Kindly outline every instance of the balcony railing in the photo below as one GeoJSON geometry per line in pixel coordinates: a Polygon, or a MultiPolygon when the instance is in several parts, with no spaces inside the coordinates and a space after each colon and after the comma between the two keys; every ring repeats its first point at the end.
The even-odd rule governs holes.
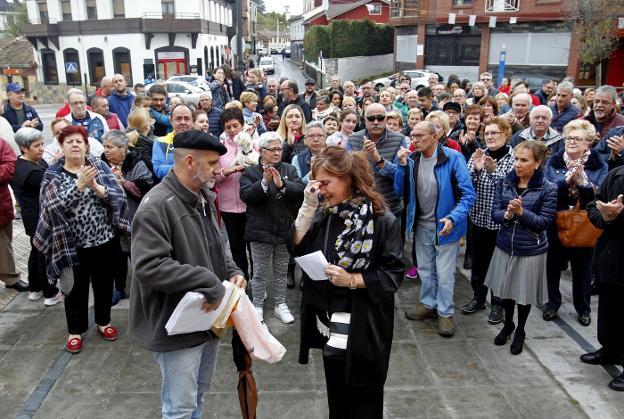
{"type": "Polygon", "coordinates": [[[511,12],[520,12],[520,0],[486,0],[485,7],[485,12],[488,13],[511,12]]]}
{"type": "Polygon", "coordinates": [[[200,13],[186,13],[182,12],[174,13],[152,12],[145,12],[142,17],[145,19],[200,19],[200,13]]]}

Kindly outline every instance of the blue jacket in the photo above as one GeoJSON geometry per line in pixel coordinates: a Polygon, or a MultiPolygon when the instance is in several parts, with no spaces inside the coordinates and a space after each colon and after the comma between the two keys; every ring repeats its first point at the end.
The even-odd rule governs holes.
{"type": "Polygon", "coordinates": [[[503,226],[497,235],[496,246],[506,253],[515,256],[532,256],[547,253],[548,243],[546,229],[555,222],[555,215],[557,204],[557,186],[545,179],[543,169],[539,169],[530,180],[527,188],[521,195],[523,203],[523,214],[519,217],[515,215],[511,220],[504,220],[504,214],[510,201],[518,197],[517,186],[519,179],[513,169],[496,189],[492,209],[492,219],[503,226]]]}
{"type": "Polygon", "coordinates": [[[132,93],[128,92],[125,96],[118,95],[116,91],[113,91],[113,93],[107,97],[109,104],[109,110],[117,114],[119,118],[126,127],[127,125],[127,119],[130,112],[132,108],[134,103],[135,97],[132,93]]]}
{"type": "MultiPolygon", "coordinates": [[[[580,207],[583,208],[594,199],[594,188],[598,188],[603,182],[608,172],[608,165],[602,158],[599,152],[593,148],[584,168],[585,173],[590,183],[586,186],[578,186],[578,195],[580,199],[580,207]]],[[[569,197],[569,185],[565,180],[565,175],[568,171],[563,157],[564,151],[551,156],[546,165],[545,170],[545,178],[549,181],[557,185],[558,193],[558,199],[557,210],[567,210],[569,206],[573,206],[577,203],[569,197]]]]}
{"type": "Polygon", "coordinates": [[[608,139],[614,136],[620,136],[624,135],[624,126],[621,126],[610,129],[600,140],[594,147],[593,150],[595,150],[599,153],[603,160],[607,162],[609,166],[609,171],[617,167],[624,165],[624,155],[617,154],[615,160],[611,159],[611,150],[607,143],[608,139]]]}
{"type": "Polygon", "coordinates": [[[556,105],[551,106],[550,108],[553,114],[552,121],[550,126],[559,132],[563,132],[563,127],[569,122],[575,119],[579,118],[580,113],[580,109],[570,103],[564,111],[560,113],[559,112],[556,105]]]}
{"type": "Polygon", "coordinates": [[[158,179],[163,179],[172,168],[173,166],[173,138],[175,133],[172,132],[163,137],[156,138],[153,145],[152,152],[152,157],[153,171],[158,179]]]}
{"type": "Polygon", "coordinates": [[[210,111],[211,112],[207,113],[209,125],[209,129],[210,133],[218,138],[224,131],[224,125],[221,116],[223,111],[219,108],[213,106],[210,111]]]}
{"type": "MultiPolygon", "coordinates": [[[[437,162],[434,168],[434,172],[438,186],[438,190],[435,215],[438,227],[436,231],[436,243],[440,245],[456,242],[466,234],[468,213],[477,198],[469,175],[464,157],[458,152],[438,144],[437,155],[437,162]],[[440,219],[447,217],[451,219],[454,225],[452,232],[445,236],[438,236],[438,232],[443,228],[440,219]]],[[[394,192],[399,197],[403,197],[406,210],[407,231],[412,232],[416,230],[417,192],[417,182],[420,153],[413,153],[408,158],[408,165],[397,165],[394,180],[394,192]]]]}
{"type": "MultiPolygon", "coordinates": [[[[2,115],[11,125],[14,132],[21,128],[21,124],[18,124],[17,117],[15,110],[7,103],[4,107],[4,114],[2,115]]],[[[23,105],[25,120],[31,120],[35,118],[39,118],[39,123],[36,128],[40,131],[43,131],[44,126],[42,121],[37,112],[33,107],[24,103],[23,105]]]]}

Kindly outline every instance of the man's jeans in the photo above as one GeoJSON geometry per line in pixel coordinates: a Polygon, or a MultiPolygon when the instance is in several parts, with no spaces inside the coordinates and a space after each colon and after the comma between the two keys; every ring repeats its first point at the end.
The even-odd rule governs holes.
{"type": "Polygon", "coordinates": [[[202,414],[204,393],[209,390],[217,359],[219,340],[213,339],[201,345],[191,348],[167,352],[155,352],[154,356],[159,365],[163,379],[161,390],[162,414],[164,419],[200,418],[202,414]]]}
{"type": "Polygon", "coordinates": [[[436,309],[440,317],[451,317],[454,313],[454,293],[456,262],[459,251],[459,243],[455,242],[443,245],[435,245],[435,230],[427,228],[416,228],[414,244],[419,276],[422,284],[420,297],[421,303],[432,309],[436,309]]]}

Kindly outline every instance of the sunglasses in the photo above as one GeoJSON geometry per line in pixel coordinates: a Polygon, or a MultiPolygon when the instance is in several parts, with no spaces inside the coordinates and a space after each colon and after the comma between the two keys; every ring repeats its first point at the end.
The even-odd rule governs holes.
{"type": "Polygon", "coordinates": [[[386,119],[386,115],[370,115],[365,118],[370,122],[378,121],[379,122],[383,121],[386,119]]]}

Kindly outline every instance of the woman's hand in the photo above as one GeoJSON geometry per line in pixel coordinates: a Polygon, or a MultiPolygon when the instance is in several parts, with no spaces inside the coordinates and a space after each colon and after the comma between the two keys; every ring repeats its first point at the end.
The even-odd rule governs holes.
{"type": "Polygon", "coordinates": [[[298,132],[297,130],[293,130],[290,128],[288,128],[287,133],[287,137],[288,143],[293,144],[297,136],[298,132]]]}
{"type": "Polygon", "coordinates": [[[473,154],[473,162],[474,168],[477,172],[481,172],[483,169],[485,165],[485,157],[484,152],[483,150],[479,148],[473,154]]]}
{"type": "Polygon", "coordinates": [[[508,205],[507,211],[511,214],[515,214],[519,216],[521,216],[523,212],[522,203],[522,199],[523,198],[519,197],[510,201],[508,205]]]}
{"type": "Polygon", "coordinates": [[[475,133],[471,131],[466,132],[465,133],[463,129],[460,133],[459,137],[459,141],[462,146],[475,141],[476,137],[475,133]]]}
{"type": "Polygon", "coordinates": [[[76,184],[79,191],[82,192],[88,187],[91,187],[95,180],[96,175],[97,171],[95,167],[89,166],[85,166],[83,165],[77,175],[77,179],[76,184]]]}
{"type": "Polygon", "coordinates": [[[263,170],[263,180],[266,184],[267,185],[271,182],[273,178],[271,170],[273,168],[270,166],[265,166],[263,170]]]}
{"type": "Polygon", "coordinates": [[[335,265],[327,265],[325,268],[325,273],[330,281],[334,286],[341,287],[350,287],[355,281],[354,274],[349,273],[343,268],[339,266],[335,265]]]}
{"type": "Polygon", "coordinates": [[[319,192],[320,182],[315,180],[311,180],[308,184],[304,190],[304,203],[313,208],[317,208],[319,204],[318,194],[319,192]]]}
{"type": "Polygon", "coordinates": [[[223,170],[223,174],[226,176],[228,176],[233,173],[239,172],[244,170],[244,166],[242,165],[234,165],[230,167],[223,170]]]}
{"type": "Polygon", "coordinates": [[[278,170],[274,167],[270,167],[271,170],[272,180],[275,185],[278,189],[280,189],[284,186],[283,183],[281,176],[278,170]]]}
{"type": "Polygon", "coordinates": [[[496,162],[493,158],[489,156],[485,156],[484,161],[484,166],[487,172],[491,174],[492,173],[495,171],[496,167],[496,162]]]}
{"type": "Polygon", "coordinates": [[[601,201],[596,201],[596,206],[603,218],[607,222],[611,222],[617,218],[624,208],[624,204],[623,202],[624,198],[621,193],[617,198],[611,201],[606,203],[601,201]]]}

